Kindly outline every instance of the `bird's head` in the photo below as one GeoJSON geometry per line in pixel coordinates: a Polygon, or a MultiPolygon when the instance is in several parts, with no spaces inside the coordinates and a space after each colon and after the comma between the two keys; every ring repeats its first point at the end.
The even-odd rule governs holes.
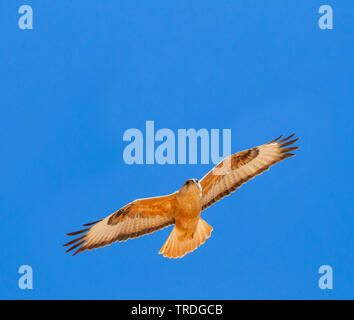
{"type": "Polygon", "coordinates": [[[193,190],[201,193],[202,192],[202,188],[198,180],[199,179],[188,179],[183,185],[181,189],[181,190],[190,192],[193,191],[193,190]]]}
{"type": "Polygon", "coordinates": [[[188,186],[194,184],[199,184],[199,183],[198,179],[188,179],[184,184],[184,186],[188,186]]]}

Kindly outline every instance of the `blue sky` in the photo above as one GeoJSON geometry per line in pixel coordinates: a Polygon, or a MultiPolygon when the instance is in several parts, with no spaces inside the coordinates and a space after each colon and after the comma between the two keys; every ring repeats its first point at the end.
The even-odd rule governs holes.
{"type": "Polygon", "coordinates": [[[0,138],[1,143],[0,226],[0,298],[15,299],[353,299],[354,274],[353,215],[353,107],[354,3],[350,1],[207,1],[82,1],[6,0],[0,2],[0,138]],[[229,197],[209,208],[202,216],[214,229],[212,237],[196,251],[179,260],[168,260],[157,254],[172,228],[137,239],[70,257],[61,246],[67,240],[64,234],[75,230],[82,224],[102,218],[137,198],[168,194],[179,188],[187,178],[201,178],[213,165],[126,165],[123,160],[123,132],[130,128],[144,129],[146,120],[154,120],[156,128],[168,128],[176,132],[180,128],[231,128],[233,153],[268,141],[280,135],[295,132],[301,139],[296,157],[286,160],[245,185],[229,197]],[[334,13],[334,30],[320,30],[318,8],[323,4],[332,5],[334,13]],[[33,7],[33,30],[20,30],[18,8],[25,3],[33,7]],[[33,290],[20,290],[18,269],[22,264],[33,267],[33,290]],[[320,290],[318,267],[329,264],[333,270],[333,290],[320,290]]]}

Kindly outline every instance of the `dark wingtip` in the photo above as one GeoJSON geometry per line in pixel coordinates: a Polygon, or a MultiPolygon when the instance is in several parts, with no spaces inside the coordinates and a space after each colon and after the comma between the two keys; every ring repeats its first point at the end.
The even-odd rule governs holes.
{"type": "Polygon", "coordinates": [[[66,251],[65,253],[67,253],[71,251],[79,246],[85,242],[85,238],[84,240],[82,240],[77,243],[71,247],[67,250],[66,251]]]}
{"type": "Polygon", "coordinates": [[[85,226],[92,226],[92,225],[97,223],[103,220],[101,219],[90,223],[84,224],[82,225],[85,226]]]}
{"type": "Polygon", "coordinates": [[[284,159],[287,158],[295,156],[297,154],[289,153],[284,153],[284,159]]]}
{"type": "Polygon", "coordinates": [[[64,247],[68,246],[75,243],[76,242],[80,240],[86,236],[84,235],[83,235],[79,237],[74,239],[74,240],[71,241],[67,243],[62,245],[64,247]]]}
{"type": "Polygon", "coordinates": [[[288,141],[285,142],[279,145],[280,147],[284,147],[292,144],[298,141],[300,139],[298,138],[288,141]]]}
{"type": "Polygon", "coordinates": [[[280,136],[273,140],[269,142],[268,143],[268,144],[273,143],[280,139],[282,136],[281,134],[280,136]]]}
{"type": "Polygon", "coordinates": [[[87,228],[74,232],[65,234],[68,236],[72,236],[77,235],[89,230],[91,228],[87,228]]]}
{"type": "Polygon", "coordinates": [[[82,247],[80,247],[77,251],[72,254],[72,256],[74,256],[83,251],[82,247]]]}
{"type": "Polygon", "coordinates": [[[293,151],[298,149],[300,148],[296,146],[294,147],[289,147],[281,149],[283,153],[290,152],[288,151],[293,151]]]}
{"type": "MultiPolygon", "coordinates": [[[[81,245],[85,241],[85,237],[86,233],[74,239],[69,242],[62,245],[64,247],[68,247],[66,246],[74,245],[65,252],[67,253],[81,245]]],[[[90,223],[84,224],[85,227],[89,226],[90,227],[81,230],[65,234],[68,236],[74,236],[79,235],[91,229],[92,225],[93,225],[103,220],[101,219],[90,223]]],[[[73,255],[73,256],[82,251],[83,251],[81,246],[73,255]]]]}
{"type": "Polygon", "coordinates": [[[281,140],[280,140],[276,142],[278,143],[284,142],[290,139],[295,136],[295,133],[294,133],[289,136],[281,140]]]}

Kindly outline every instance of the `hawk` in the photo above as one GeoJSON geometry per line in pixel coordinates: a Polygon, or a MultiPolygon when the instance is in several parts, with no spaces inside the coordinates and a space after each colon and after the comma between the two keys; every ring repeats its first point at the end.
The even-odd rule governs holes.
{"type": "Polygon", "coordinates": [[[159,252],[165,257],[172,258],[180,258],[196,249],[206,241],[211,235],[213,228],[200,217],[201,213],[214,203],[233,192],[243,184],[265,171],[278,162],[294,155],[291,151],[299,148],[291,145],[300,138],[292,139],[294,134],[281,140],[281,136],[267,143],[232,155],[224,159],[200,180],[194,179],[187,180],[179,190],[169,195],[135,200],[103,219],[84,225],[85,229],[67,234],[69,236],[79,236],[63,246],[71,246],[66,252],[78,248],[73,255],[83,251],[106,246],[118,241],[124,241],[154,232],[170,225],[175,225],[171,233],[159,252]]]}

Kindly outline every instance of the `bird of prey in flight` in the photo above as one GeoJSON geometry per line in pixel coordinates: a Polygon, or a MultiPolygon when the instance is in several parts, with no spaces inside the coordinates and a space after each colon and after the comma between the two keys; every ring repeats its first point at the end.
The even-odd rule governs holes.
{"type": "Polygon", "coordinates": [[[70,246],[67,252],[77,248],[75,255],[80,252],[109,245],[117,241],[124,241],[154,232],[170,225],[175,225],[159,253],[168,258],[180,258],[196,249],[210,237],[213,228],[200,217],[201,213],[214,203],[233,192],[243,184],[267,170],[273,165],[285,159],[295,155],[291,151],[299,148],[291,145],[298,139],[292,139],[294,134],[280,141],[281,137],[262,145],[232,155],[224,159],[200,180],[194,179],[187,180],[180,189],[169,195],[135,200],[103,219],[85,225],[84,229],[76,232],[68,233],[68,237],[80,235],[63,246],[70,246]]]}

